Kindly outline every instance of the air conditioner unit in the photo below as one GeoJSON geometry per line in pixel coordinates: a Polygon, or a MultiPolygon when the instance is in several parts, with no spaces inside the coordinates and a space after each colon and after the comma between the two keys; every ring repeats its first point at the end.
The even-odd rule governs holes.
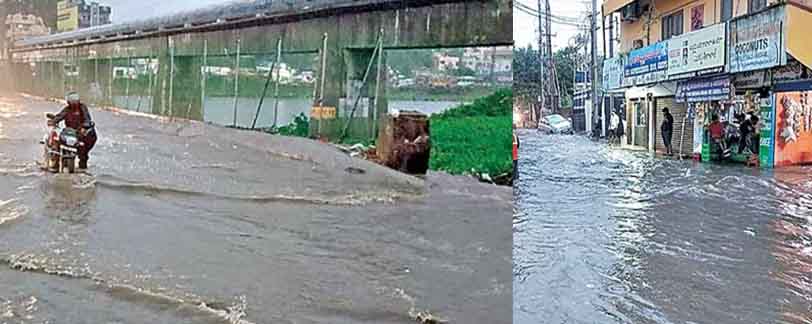
{"type": "Polygon", "coordinates": [[[639,1],[634,1],[621,9],[621,20],[625,22],[633,22],[639,19],[641,15],[640,5],[639,1]]]}

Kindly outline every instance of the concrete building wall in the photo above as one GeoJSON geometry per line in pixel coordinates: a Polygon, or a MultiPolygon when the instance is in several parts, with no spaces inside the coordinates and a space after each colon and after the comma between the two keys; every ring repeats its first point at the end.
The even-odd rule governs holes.
{"type": "MultiPolygon", "coordinates": [[[[691,31],[692,21],[692,8],[702,6],[702,14],[703,26],[712,25],[721,22],[722,6],[722,0],[656,0],[652,1],[638,0],[641,4],[641,9],[650,3],[651,12],[642,12],[640,18],[633,22],[621,21],[620,26],[620,52],[628,52],[634,49],[635,40],[642,40],[642,46],[653,44],[662,40],[662,21],[663,17],[682,11],[683,15],[683,33],[691,31]]],[[[732,4],[733,17],[737,17],[748,13],[748,0],[731,0],[732,4]]]]}

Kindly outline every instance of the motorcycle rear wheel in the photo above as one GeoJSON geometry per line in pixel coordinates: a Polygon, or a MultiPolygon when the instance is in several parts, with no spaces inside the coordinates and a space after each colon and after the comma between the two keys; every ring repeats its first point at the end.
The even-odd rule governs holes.
{"type": "Polygon", "coordinates": [[[64,158],[62,161],[62,167],[67,170],[68,173],[71,174],[75,173],[75,158],[64,158]]]}

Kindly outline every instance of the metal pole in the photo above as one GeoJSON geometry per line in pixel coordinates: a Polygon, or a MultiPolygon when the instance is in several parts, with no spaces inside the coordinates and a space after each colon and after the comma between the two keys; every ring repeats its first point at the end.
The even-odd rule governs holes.
{"type": "MultiPolygon", "coordinates": [[[[538,111],[536,115],[539,120],[536,120],[537,124],[540,119],[541,112],[544,108],[546,99],[545,96],[546,92],[544,89],[545,85],[544,81],[545,71],[545,66],[546,60],[544,50],[544,46],[543,41],[545,37],[545,29],[543,19],[544,14],[540,14],[538,18],[539,30],[539,39],[538,44],[540,72],[539,79],[538,100],[538,111]]],[[[542,10],[542,0],[538,0],[538,4],[539,12],[542,13],[549,14],[542,10]]]]}
{"type": "Polygon", "coordinates": [[[170,35],[168,38],[169,42],[170,60],[169,86],[169,114],[172,118],[175,115],[173,103],[174,95],[174,88],[175,66],[175,60],[174,43],[173,39],[170,35]]]}
{"type": "MultiPolygon", "coordinates": [[[[153,71],[152,66],[154,60],[153,56],[152,49],[150,49],[150,53],[149,60],[147,65],[149,74],[148,97],[150,101],[150,110],[152,110],[154,101],[153,98],[153,90],[155,77],[154,76],[157,72],[158,71],[153,71]]],[[[140,112],[140,107],[138,107],[137,111],[140,112]]]]}
{"type": "Polygon", "coordinates": [[[207,61],[208,49],[207,39],[204,39],[203,60],[201,71],[200,70],[201,76],[201,110],[203,115],[205,115],[204,108],[205,108],[206,94],[208,71],[207,61]]]}
{"type": "Polygon", "coordinates": [[[274,105],[274,113],[273,128],[275,129],[277,126],[278,118],[279,96],[279,89],[281,74],[282,45],[282,38],[279,38],[277,45],[277,49],[276,64],[280,70],[276,73],[275,84],[274,96],[275,100],[274,105]]]}
{"type": "MultiPolygon", "coordinates": [[[[373,122],[372,133],[373,138],[377,138],[378,117],[379,115],[378,108],[380,102],[381,82],[383,78],[384,72],[382,71],[383,67],[383,40],[381,40],[378,56],[377,69],[377,76],[374,101],[372,109],[371,108],[372,114],[371,118],[373,122]]],[[[383,35],[383,29],[380,30],[381,35],[383,35]]]]}
{"type": "Polygon", "coordinates": [[[597,47],[596,30],[597,8],[597,0],[592,0],[591,16],[590,23],[591,47],[591,72],[592,82],[590,83],[592,96],[592,108],[593,114],[592,119],[594,124],[596,115],[598,116],[599,103],[597,84],[596,80],[597,74],[597,47]]]}
{"type": "MultiPolygon", "coordinates": [[[[318,104],[320,114],[321,112],[325,96],[324,94],[325,88],[326,69],[327,59],[328,34],[324,32],[323,39],[322,55],[321,64],[321,70],[319,95],[318,104]]],[[[320,140],[322,133],[322,116],[319,116],[318,127],[318,135],[320,140]]]]}
{"type": "Polygon", "coordinates": [[[109,97],[111,106],[114,106],[113,84],[115,79],[114,67],[113,63],[113,59],[112,54],[109,59],[110,67],[110,80],[108,83],[109,97]]]}
{"type": "Polygon", "coordinates": [[[239,90],[240,68],[240,59],[241,45],[241,41],[238,37],[236,44],[237,43],[235,66],[235,79],[234,88],[233,111],[233,126],[236,127],[237,125],[237,117],[239,90]]]}
{"type": "MultiPolygon", "coordinates": [[[[265,99],[268,87],[269,87],[270,81],[273,76],[273,71],[276,66],[277,61],[274,61],[271,66],[266,78],[265,84],[263,90],[262,95],[259,102],[251,128],[255,130],[258,117],[261,113],[261,109],[265,99]]],[[[275,129],[276,122],[274,122],[274,127],[275,129]]]]}
{"type": "Polygon", "coordinates": [[[129,49],[127,49],[127,56],[128,63],[127,70],[125,75],[126,79],[125,92],[125,109],[130,109],[129,106],[130,99],[129,95],[130,85],[130,80],[131,58],[131,54],[129,49]]]}
{"type": "Polygon", "coordinates": [[[679,153],[678,155],[680,160],[682,159],[682,149],[684,141],[685,127],[685,126],[688,121],[688,115],[686,114],[683,120],[683,122],[681,128],[680,138],[679,153]]]}

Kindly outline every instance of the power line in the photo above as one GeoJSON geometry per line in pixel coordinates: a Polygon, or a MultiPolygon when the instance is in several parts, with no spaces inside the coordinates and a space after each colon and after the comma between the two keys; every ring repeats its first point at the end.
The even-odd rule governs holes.
{"type": "Polygon", "coordinates": [[[548,16],[554,19],[557,19],[561,21],[576,23],[583,20],[579,17],[571,17],[554,14],[552,12],[540,11],[527,5],[517,1],[513,3],[515,3],[519,9],[529,14],[534,15],[541,15],[548,16]]]}
{"type": "Polygon", "coordinates": [[[582,28],[588,26],[587,24],[573,20],[568,19],[576,19],[578,18],[565,17],[561,17],[544,13],[539,13],[538,11],[532,10],[532,11],[528,9],[517,6],[516,8],[521,12],[536,18],[543,17],[549,17],[552,23],[559,25],[582,28]]]}
{"type": "MultiPolygon", "coordinates": [[[[551,18],[551,22],[558,25],[562,25],[566,26],[582,28],[582,27],[586,27],[587,25],[583,23],[576,23],[564,21],[556,20],[555,18],[551,18]]],[[[524,13],[536,18],[541,17],[539,16],[545,17],[549,17],[546,15],[541,15],[524,11],[522,9],[518,9],[524,13]]]]}

